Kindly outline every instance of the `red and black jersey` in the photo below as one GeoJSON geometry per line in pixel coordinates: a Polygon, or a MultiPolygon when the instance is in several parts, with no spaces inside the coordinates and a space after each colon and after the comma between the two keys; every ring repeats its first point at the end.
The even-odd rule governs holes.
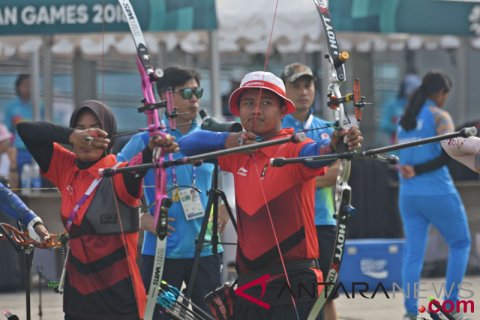
{"type": "MultiPolygon", "coordinates": [[[[146,294],[136,262],[137,252],[138,232],[103,234],[96,234],[86,214],[91,215],[90,207],[94,198],[99,195],[96,190],[80,208],[74,220],[70,232],[70,256],[68,261],[64,293],[64,313],[76,319],[128,320],[142,319],[146,302],[146,294]]],[[[44,175],[57,186],[62,194],[61,215],[64,225],[73,207],[84,194],[94,179],[99,177],[98,169],[113,166],[116,162],[115,156],[108,155],[86,170],[80,170],[75,164],[76,155],[55,143],[51,163],[48,171],[44,175]]],[[[110,193],[111,197],[116,197],[127,206],[133,207],[138,206],[138,199],[131,196],[125,188],[122,175],[115,175],[113,179],[113,188],[110,193]]]]}
{"type": "MultiPolygon", "coordinates": [[[[314,219],[314,200],[315,176],[322,175],[326,172],[326,168],[310,168],[302,164],[294,164],[279,168],[270,166],[270,159],[276,157],[297,157],[304,144],[314,142],[308,139],[301,143],[287,143],[260,149],[251,154],[234,154],[219,158],[219,164],[223,170],[230,172],[234,174],[238,230],[237,265],[241,274],[280,263],[275,237],[267,210],[269,208],[284,260],[289,261],[318,258],[318,245],[314,219]]],[[[293,134],[293,129],[283,129],[279,134],[293,134]]]]}

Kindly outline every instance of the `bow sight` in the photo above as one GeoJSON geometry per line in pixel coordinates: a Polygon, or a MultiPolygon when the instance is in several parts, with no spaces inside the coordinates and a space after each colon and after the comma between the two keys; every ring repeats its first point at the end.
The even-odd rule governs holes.
{"type": "Polygon", "coordinates": [[[355,116],[358,122],[362,120],[362,114],[363,108],[367,105],[372,105],[372,102],[366,102],[366,97],[361,95],[360,86],[360,80],[355,78],[353,85],[353,93],[348,93],[343,97],[337,98],[331,91],[328,95],[328,99],[327,106],[331,109],[337,110],[341,104],[349,102],[353,102],[354,106],[355,116]]]}

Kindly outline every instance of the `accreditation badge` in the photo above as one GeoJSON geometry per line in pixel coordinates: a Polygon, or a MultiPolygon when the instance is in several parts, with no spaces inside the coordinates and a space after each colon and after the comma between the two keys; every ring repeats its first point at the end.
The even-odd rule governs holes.
{"type": "Polygon", "coordinates": [[[194,189],[190,188],[183,189],[177,189],[181,204],[185,214],[186,220],[190,220],[205,216],[204,215],[204,209],[199,195],[194,189]]]}

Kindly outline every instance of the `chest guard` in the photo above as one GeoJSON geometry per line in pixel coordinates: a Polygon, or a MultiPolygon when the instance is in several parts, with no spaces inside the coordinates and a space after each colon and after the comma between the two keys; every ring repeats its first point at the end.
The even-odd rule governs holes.
{"type": "Polygon", "coordinates": [[[112,179],[102,179],[98,186],[91,203],[82,222],[80,229],[82,234],[115,234],[123,232],[128,233],[137,232],[139,229],[139,209],[127,205],[116,196],[112,197],[113,184],[112,179]],[[119,216],[121,217],[122,228],[120,228],[120,224],[118,220],[119,216]]]}

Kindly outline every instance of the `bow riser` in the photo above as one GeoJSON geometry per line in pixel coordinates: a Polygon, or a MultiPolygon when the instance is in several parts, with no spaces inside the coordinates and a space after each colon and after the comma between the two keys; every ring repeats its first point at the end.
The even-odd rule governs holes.
{"type": "MultiPolygon", "coordinates": [[[[343,98],[340,89],[340,84],[346,80],[346,76],[344,63],[349,59],[349,53],[340,51],[328,8],[324,0],[313,0],[319,13],[323,26],[323,30],[327,38],[327,45],[329,54],[325,56],[329,62],[330,69],[329,76],[329,83],[327,95],[331,103],[329,106],[333,107],[335,120],[340,129],[347,129],[349,124],[345,111],[343,103],[350,99],[347,97],[343,98]]],[[[327,276],[327,283],[335,283],[338,278],[339,270],[343,255],[343,251],[345,243],[348,217],[350,214],[350,200],[351,190],[348,184],[348,179],[350,175],[351,162],[347,160],[342,160],[339,169],[335,190],[335,205],[337,221],[337,233],[334,248],[334,253],[327,276]]],[[[325,293],[318,297],[308,315],[308,320],[316,319],[333,290],[333,285],[324,287],[325,293]]],[[[347,147],[346,143],[338,143],[336,152],[347,151],[347,147]]]]}
{"type": "Polygon", "coordinates": [[[0,240],[9,240],[12,244],[17,250],[23,250],[29,247],[34,247],[38,248],[45,249],[59,248],[65,245],[68,240],[68,233],[56,234],[51,234],[50,239],[44,242],[39,242],[31,238],[28,231],[21,231],[15,227],[6,223],[0,223],[0,240]]]}
{"type": "MultiPolygon", "coordinates": [[[[163,70],[154,68],[150,60],[150,55],[139,23],[132,6],[129,0],[118,0],[126,17],[137,51],[136,63],[141,79],[142,92],[144,98],[143,102],[144,106],[138,110],[145,113],[147,117],[147,127],[149,132],[149,136],[154,136],[158,135],[165,137],[166,133],[160,131],[161,125],[158,113],[158,108],[165,107],[165,102],[157,103],[155,98],[153,85],[159,78],[163,76],[163,70]]],[[[156,299],[159,291],[159,286],[163,273],[163,269],[166,252],[166,241],[168,222],[168,209],[172,203],[167,195],[166,180],[166,171],[162,165],[164,158],[163,149],[157,146],[153,151],[152,159],[157,165],[155,169],[155,195],[154,222],[158,236],[156,244],[156,252],[153,269],[153,274],[148,295],[144,318],[148,320],[152,319],[154,312],[156,299]]],[[[171,129],[175,129],[173,97],[171,90],[167,90],[165,94],[166,98],[166,113],[171,129]]]]}

